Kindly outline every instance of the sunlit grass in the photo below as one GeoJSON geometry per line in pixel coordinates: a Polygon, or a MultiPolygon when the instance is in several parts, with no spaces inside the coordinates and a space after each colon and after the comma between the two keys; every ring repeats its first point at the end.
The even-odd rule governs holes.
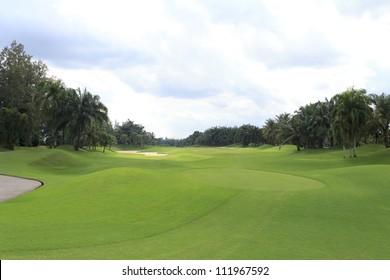
{"type": "Polygon", "coordinates": [[[390,187],[390,152],[379,145],[369,145],[358,148],[358,158],[343,159],[341,150],[307,150],[297,153],[294,147],[286,145],[282,148],[267,146],[256,148],[214,148],[198,147],[184,148],[150,147],[144,150],[167,153],[166,157],[152,157],[96,151],[74,152],[71,147],[47,148],[19,148],[13,152],[0,152],[0,173],[36,178],[44,182],[44,187],[0,204],[0,259],[390,259],[390,187]]]}

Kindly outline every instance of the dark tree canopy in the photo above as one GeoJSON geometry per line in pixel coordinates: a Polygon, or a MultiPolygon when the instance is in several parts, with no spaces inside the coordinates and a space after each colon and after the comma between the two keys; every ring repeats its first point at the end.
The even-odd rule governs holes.
{"type": "MultiPolygon", "coordinates": [[[[99,95],[94,95],[85,90],[67,88],[62,80],[46,77],[47,67],[43,62],[33,60],[32,56],[26,53],[23,45],[13,41],[10,46],[3,49],[0,54],[0,126],[1,130],[0,137],[0,143],[10,149],[17,145],[33,146],[43,144],[53,147],[62,144],[72,144],[76,150],[86,145],[90,145],[88,135],[99,127],[104,131],[104,124],[108,123],[107,109],[101,101],[99,95]]],[[[108,142],[104,133],[100,131],[100,136],[105,139],[104,143],[108,142]]],[[[94,143],[100,142],[95,139],[94,143]]]]}

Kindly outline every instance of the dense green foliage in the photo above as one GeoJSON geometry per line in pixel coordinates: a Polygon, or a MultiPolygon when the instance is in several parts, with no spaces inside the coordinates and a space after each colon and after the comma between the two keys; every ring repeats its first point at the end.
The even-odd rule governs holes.
{"type": "Polygon", "coordinates": [[[389,147],[390,99],[390,95],[383,94],[378,96],[377,94],[366,95],[366,90],[362,89],[357,90],[353,88],[350,88],[345,91],[336,95],[330,100],[320,101],[300,107],[293,115],[284,113],[279,115],[274,119],[268,119],[262,129],[263,136],[266,143],[274,145],[282,145],[286,143],[296,145],[298,151],[302,148],[317,148],[332,147],[335,145],[342,145],[344,149],[349,148],[351,156],[357,156],[356,147],[358,144],[369,143],[384,143],[385,147],[389,147]]]}
{"type": "Polygon", "coordinates": [[[3,49],[0,56],[0,144],[11,150],[16,146],[30,146],[47,145],[52,148],[61,145],[68,144],[73,145],[75,150],[86,147],[95,148],[99,146],[107,147],[117,143],[128,144],[138,147],[155,143],[153,133],[146,132],[142,126],[135,124],[129,120],[121,125],[116,124],[114,129],[108,118],[108,109],[100,100],[99,95],[94,95],[86,90],[68,88],[61,80],[46,76],[47,66],[41,61],[35,61],[24,50],[24,45],[13,42],[10,46],[3,49]]]}
{"type": "Polygon", "coordinates": [[[375,134],[377,140],[380,136],[383,140],[386,148],[390,147],[389,131],[390,121],[390,95],[387,95],[383,93],[381,95],[371,94],[372,101],[375,107],[373,118],[368,122],[371,123],[372,130],[375,134]]]}
{"type": "Polygon", "coordinates": [[[186,138],[181,140],[174,143],[177,146],[188,146],[199,145],[219,147],[237,144],[246,147],[250,145],[257,146],[263,143],[261,131],[258,127],[248,124],[237,127],[225,127],[227,126],[213,127],[208,129],[203,132],[196,131],[192,134],[186,138]]]}
{"type": "Polygon", "coordinates": [[[11,150],[13,150],[15,146],[18,142],[20,135],[22,135],[27,123],[27,116],[25,113],[21,113],[16,109],[12,108],[2,107],[0,110],[0,138],[3,142],[5,147],[11,150]]]}
{"type": "Polygon", "coordinates": [[[33,61],[31,56],[24,51],[23,45],[13,42],[10,47],[5,47],[0,54],[0,109],[2,109],[1,121],[0,122],[2,132],[0,142],[3,142],[8,148],[12,149],[16,142],[24,145],[31,146],[37,140],[36,133],[39,126],[39,107],[35,106],[40,99],[40,93],[38,89],[38,85],[45,76],[47,69],[46,65],[40,61],[33,61]],[[21,122],[22,117],[25,124],[23,127],[19,126],[21,122]],[[8,137],[8,128],[11,131],[12,137],[8,137]]]}
{"type": "Polygon", "coordinates": [[[339,132],[342,138],[344,149],[347,144],[350,150],[350,158],[351,156],[351,150],[353,146],[353,157],[357,156],[356,150],[357,140],[361,138],[366,130],[366,127],[369,119],[371,118],[372,110],[370,106],[370,99],[364,94],[366,94],[365,90],[359,90],[357,91],[352,88],[341,94],[334,96],[335,104],[335,108],[333,112],[334,116],[334,126],[339,132]]]}
{"type": "Polygon", "coordinates": [[[47,66],[42,62],[33,60],[31,56],[25,53],[23,44],[18,44],[14,41],[10,47],[5,47],[0,54],[0,127],[1,131],[0,142],[10,149],[17,145],[28,146],[37,146],[42,143],[53,147],[59,144],[72,144],[76,150],[87,144],[94,144],[90,134],[96,134],[104,140],[103,124],[108,122],[107,109],[97,95],[93,95],[85,89],[82,93],[80,89],[67,88],[60,80],[46,77],[47,66]],[[92,133],[96,131],[100,134],[92,133]]]}
{"type": "Polygon", "coordinates": [[[145,150],[167,153],[166,157],[147,157],[143,155],[108,152],[75,152],[71,146],[54,149],[40,148],[18,148],[13,152],[0,152],[1,172],[39,179],[46,183],[43,187],[14,199],[0,203],[0,259],[390,259],[390,246],[388,234],[390,230],[390,150],[380,145],[366,145],[358,147],[359,160],[340,160],[340,149],[305,150],[297,153],[294,146],[285,145],[283,149],[266,145],[255,148],[171,148],[153,147],[145,150]]]}
{"type": "Polygon", "coordinates": [[[118,144],[122,144],[129,145],[133,147],[143,147],[146,145],[155,145],[156,141],[154,133],[148,132],[144,129],[144,126],[137,124],[130,120],[128,120],[120,125],[116,124],[114,129],[114,133],[117,140],[118,144]]]}

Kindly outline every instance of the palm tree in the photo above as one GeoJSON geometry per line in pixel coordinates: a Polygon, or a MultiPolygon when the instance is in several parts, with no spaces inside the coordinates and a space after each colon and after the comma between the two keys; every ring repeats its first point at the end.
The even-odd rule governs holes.
{"type": "Polygon", "coordinates": [[[370,99],[366,95],[366,89],[355,90],[353,87],[334,97],[336,105],[335,104],[334,120],[335,126],[341,134],[343,142],[343,155],[345,158],[345,148],[348,144],[351,158],[352,155],[351,150],[353,146],[353,157],[357,157],[356,147],[358,139],[363,131],[366,124],[370,117],[372,110],[370,106],[370,99]]]}
{"type": "Polygon", "coordinates": [[[319,101],[313,105],[315,109],[313,119],[314,131],[316,146],[320,148],[323,148],[329,132],[330,124],[330,108],[328,100],[326,100],[323,102],[319,101]]]}
{"type": "Polygon", "coordinates": [[[299,136],[301,144],[306,148],[309,147],[313,147],[316,140],[316,136],[314,132],[315,128],[315,108],[313,104],[310,104],[305,106],[301,106],[299,110],[295,112],[294,119],[294,126],[289,130],[294,129],[297,133],[299,129],[299,136]]]}
{"type": "Polygon", "coordinates": [[[0,143],[4,144],[7,149],[14,150],[14,146],[16,146],[23,131],[27,125],[27,116],[25,113],[21,113],[17,110],[13,108],[2,107],[0,110],[0,143]]]}
{"type": "Polygon", "coordinates": [[[65,87],[61,80],[45,79],[40,86],[41,91],[43,91],[42,106],[41,104],[42,112],[42,120],[47,131],[46,138],[47,136],[47,142],[51,148],[57,146],[57,140],[59,132],[59,128],[64,121],[61,115],[62,108],[65,91],[65,87]]]}
{"type": "Polygon", "coordinates": [[[74,133],[74,149],[77,150],[82,147],[82,140],[83,134],[87,126],[91,126],[95,122],[102,124],[104,120],[108,122],[107,109],[101,101],[100,103],[100,97],[97,95],[93,95],[85,89],[82,94],[80,89],[77,89],[77,94],[73,100],[74,110],[72,117],[74,133]]]}
{"type": "Polygon", "coordinates": [[[390,148],[389,137],[390,113],[390,95],[385,95],[383,92],[381,95],[373,94],[370,95],[371,99],[375,106],[375,112],[374,110],[375,117],[378,127],[380,131],[383,136],[384,144],[386,148],[390,148]]]}
{"type": "Polygon", "coordinates": [[[277,130],[277,124],[275,120],[270,118],[266,120],[265,124],[262,129],[262,133],[263,137],[268,144],[274,145],[276,144],[277,130]]]}
{"type": "Polygon", "coordinates": [[[298,114],[291,116],[288,114],[283,114],[278,116],[278,137],[281,142],[280,149],[284,144],[288,143],[296,145],[298,153],[301,149],[302,141],[302,133],[304,126],[304,124],[301,119],[301,116],[298,114]]]}

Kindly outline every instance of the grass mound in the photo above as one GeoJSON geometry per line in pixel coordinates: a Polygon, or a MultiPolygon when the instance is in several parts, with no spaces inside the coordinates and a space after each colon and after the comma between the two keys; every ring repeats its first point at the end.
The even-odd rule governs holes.
{"type": "Polygon", "coordinates": [[[32,161],[29,164],[35,167],[41,167],[55,169],[55,170],[62,169],[82,167],[85,163],[80,157],[64,150],[57,149],[50,153],[40,158],[32,161]]]}

